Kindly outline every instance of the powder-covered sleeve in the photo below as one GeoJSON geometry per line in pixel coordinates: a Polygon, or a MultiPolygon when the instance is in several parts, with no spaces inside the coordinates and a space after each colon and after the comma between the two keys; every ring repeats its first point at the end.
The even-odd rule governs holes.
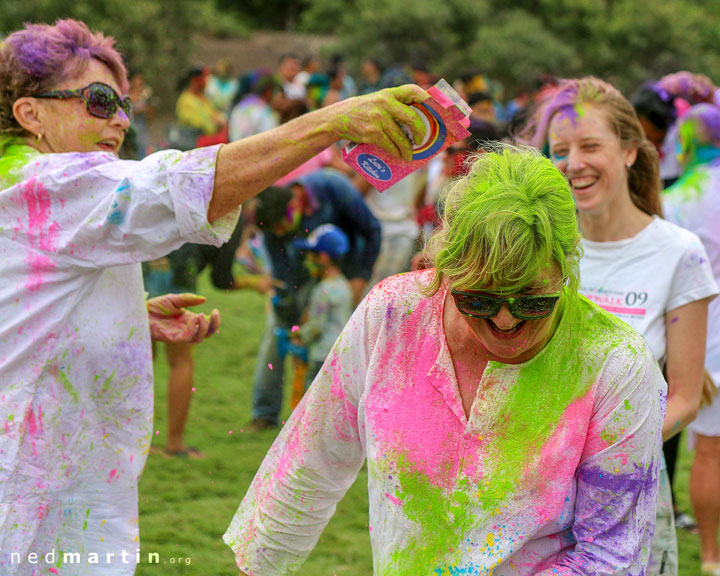
{"type": "Polygon", "coordinates": [[[128,264],[157,258],[170,252],[186,242],[220,245],[231,236],[240,209],[210,225],[207,220],[207,209],[212,195],[218,146],[185,152],[168,150],[156,153],[140,161],[123,161],[105,153],[41,155],[27,165],[21,181],[4,193],[3,204],[12,219],[17,222],[14,241],[53,261],[56,267],[78,266],[91,268],[128,264]]]}
{"type": "Polygon", "coordinates": [[[541,576],[587,576],[626,575],[637,576],[644,574],[654,530],[659,461],[661,446],[661,429],[664,413],[666,386],[656,362],[644,343],[639,338],[628,345],[628,349],[611,355],[606,363],[598,388],[599,393],[580,465],[576,473],[577,487],[574,524],[572,530],[576,543],[573,549],[553,566],[540,573],[541,576]]]}
{"type": "Polygon", "coordinates": [[[718,289],[706,250],[701,241],[695,234],[685,231],[689,237],[682,256],[678,264],[678,268],[673,276],[667,308],[669,311],[694,301],[718,294],[718,289]]]}
{"type": "Polygon", "coordinates": [[[294,573],[317,543],[322,531],[335,511],[336,505],[354,481],[365,459],[364,443],[359,430],[358,405],[363,392],[367,368],[366,303],[362,303],[355,312],[340,336],[311,387],[286,424],[263,461],[250,487],[224,536],[224,541],[234,550],[238,567],[245,573],[255,576],[274,576],[294,573]]]}

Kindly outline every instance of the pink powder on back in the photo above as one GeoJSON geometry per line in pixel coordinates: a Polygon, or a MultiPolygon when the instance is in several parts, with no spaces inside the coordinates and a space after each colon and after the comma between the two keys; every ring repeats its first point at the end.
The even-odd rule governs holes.
{"type": "Polygon", "coordinates": [[[44,282],[43,273],[49,269],[55,268],[55,264],[45,252],[55,252],[55,242],[59,228],[57,222],[49,223],[51,203],[51,198],[49,193],[42,183],[34,177],[26,182],[21,192],[21,196],[28,209],[28,233],[30,242],[37,250],[30,250],[26,259],[31,269],[30,277],[25,284],[25,288],[31,291],[37,290],[44,282]]]}

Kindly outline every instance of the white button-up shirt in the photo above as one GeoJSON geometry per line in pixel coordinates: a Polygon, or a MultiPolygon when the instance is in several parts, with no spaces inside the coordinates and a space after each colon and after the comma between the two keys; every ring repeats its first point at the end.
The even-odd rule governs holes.
{"type": "Polygon", "coordinates": [[[217,147],[188,152],[164,151],[137,162],[119,160],[111,154],[40,154],[23,145],[10,146],[0,159],[0,424],[0,574],[7,575],[133,575],[138,541],[137,486],[151,442],[153,406],[152,359],[140,261],[157,258],[188,242],[221,244],[232,232],[238,214],[231,215],[210,226],[205,215],[212,194],[217,147]]]}
{"type": "Polygon", "coordinates": [[[431,271],[392,277],[376,286],[351,318],[311,388],[271,448],[223,539],[235,550],[240,570],[258,576],[292,573],[304,560],[366,459],[369,472],[370,535],[376,575],[568,575],[643,574],[654,526],[657,476],[666,385],[641,335],[579,295],[568,297],[557,330],[546,346],[529,362],[513,365],[489,362],[466,419],[442,325],[445,289],[428,299],[419,292],[417,282],[429,282],[431,271]]]}

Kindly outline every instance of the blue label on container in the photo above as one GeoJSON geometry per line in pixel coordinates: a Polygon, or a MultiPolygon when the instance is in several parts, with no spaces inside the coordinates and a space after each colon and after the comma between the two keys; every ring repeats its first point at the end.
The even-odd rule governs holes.
{"type": "Polygon", "coordinates": [[[377,156],[370,154],[365,153],[357,155],[357,163],[361,170],[373,178],[380,181],[389,181],[392,177],[392,172],[389,166],[377,156]]]}

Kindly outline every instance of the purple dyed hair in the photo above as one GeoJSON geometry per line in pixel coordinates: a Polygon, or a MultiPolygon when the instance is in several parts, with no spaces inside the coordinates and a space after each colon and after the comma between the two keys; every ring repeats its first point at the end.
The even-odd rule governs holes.
{"type": "Polygon", "coordinates": [[[39,24],[26,24],[24,28],[9,35],[0,46],[0,134],[14,134],[21,135],[25,133],[13,115],[12,106],[18,98],[53,89],[64,79],[76,76],[91,59],[96,59],[108,67],[124,93],[128,90],[127,72],[121,56],[115,48],[115,40],[100,33],[92,33],[84,22],[70,19],[56,21],[55,25],[39,24]]]}
{"type": "Polygon", "coordinates": [[[705,143],[720,146],[720,108],[712,104],[702,103],[691,107],[681,120],[681,126],[689,122],[695,122],[699,130],[695,134],[700,143],[705,143]]]}
{"type": "Polygon", "coordinates": [[[637,157],[632,167],[628,169],[628,185],[633,203],[641,210],[652,215],[662,215],[660,198],[661,184],[659,173],[659,160],[656,148],[647,138],[631,103],[611,84],[595,77],[586,77],[578,79],[563,80],[555,93],[538,112],[533,128],[532,145],[543,150],[548,144],[548,132],[550,123],[556,114],[563,113],[577,119],[579,106],[586,105],[599,107],[605,112],[610,128],[617,134],[623,149],[637,148],[637,157]]]}

